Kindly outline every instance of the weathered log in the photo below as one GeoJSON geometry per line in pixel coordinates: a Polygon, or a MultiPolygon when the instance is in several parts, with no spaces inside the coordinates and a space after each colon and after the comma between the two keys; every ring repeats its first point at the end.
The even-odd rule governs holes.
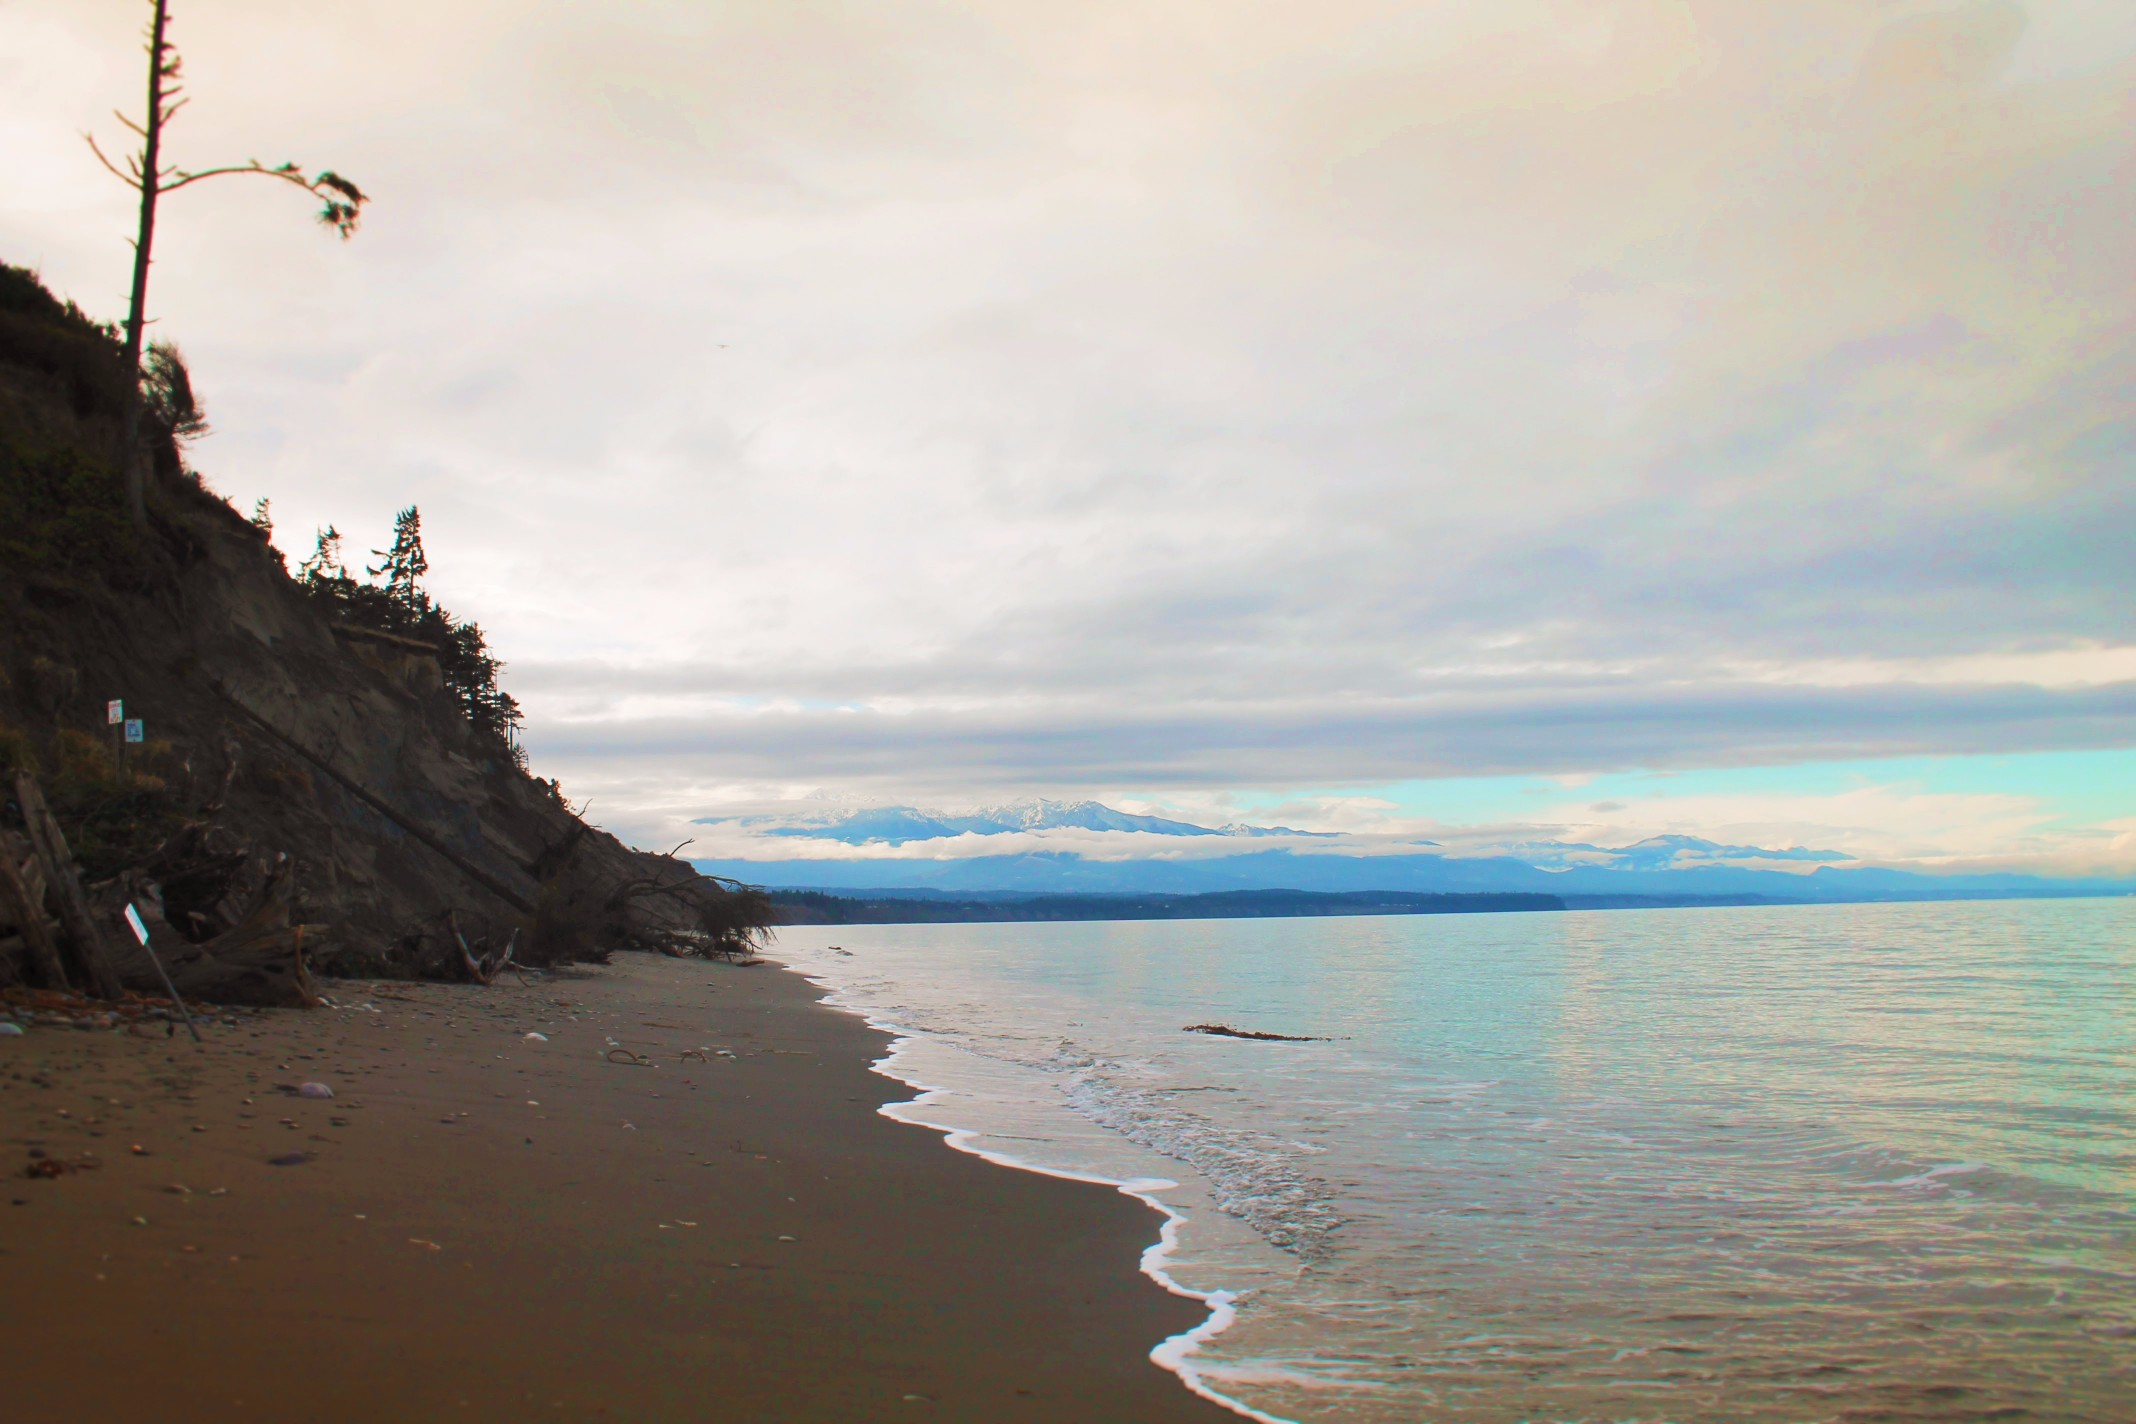
{"type": "Polygon", "coordinates": [[[26,860],[36,868],[27,846],[11,833],[0,831],[0,911],[17,926],[32,983],[37,987],[64,991],[70,988],[57,947],[46,924],[43,902],[41,874],[34,889],[25,877],[21,868],[26,860]]]}
{"type": "MultiPolygon", "coordinates": [[[[98,900],[109,921],[117,923],[130,902],[142,918],[175,990],[188,1001],[282,1007],[313,1007],[319,1002],[302,953],[307,934],[316,937],[324,927],[290,923],[294,881],[286,857],[274,867],[259,902],[233,929],[199,944],[186,941],[169,927],[153,887],[134,877],[123,877],[103,887],[98,900]]],[[[160,993],[163,987],[152,960],[129,936],[117,967],[126,984],[145,993],[160,993]]]]}
{"type": "Polygon", "coordinates": [[[456,912],[448,909],[445,918],[447,928],[459,950],[462,968],[469,979],[484,986],[490,985],[492,977],[487,955],[479,962],[473,954],[467,940],[458,928],[456,912]]]}
{"type": "Polygon", "coordinates": [[[122,992],[119,979],[112,967],[107,946],[91,914],[62,831],[46,803],[35,777],[27,771],[16,774],[15,789],[35,856],[42,866],[49,901],[61,922],[83,978],[96,996],[114,1000],[122,992]]]}
{"type": "Polygon", "coordinates": [[[1244,1040],[1276,1042],[1324,1042],[1328,1039],[1240,1029],[1222,1024],[1202,1024],[1185,1027],[1182,1031],[1244,1040]]]}

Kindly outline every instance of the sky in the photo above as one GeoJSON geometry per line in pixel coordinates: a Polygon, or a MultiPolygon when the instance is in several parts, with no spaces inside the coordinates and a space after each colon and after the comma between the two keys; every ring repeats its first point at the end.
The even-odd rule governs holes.
{"type": "MultiPolygon", "coordinates": [[[[1321,0],[1311,3],[709,3],[705,0],[378,0],[344,7],[180,0],[173,20],[193,95],[170,140],[180,164],[292,159],[352,176],[376,201],[347,245],[314,227],[301,195],[248,178],[197,185],[167,202],[151,299],[159,333],[184,348],[215,429],[192,458],[242,508],[266,496],[292,563],[330,521],[358,548],[384,544],[395,508],[421,505],[435,593],[504,656],[537,768],[627,839],[672,844],[698,818],[890,803],[958,807],[1039,793],[1212,819],[1415,836],[1628,840],[1665,831],[1834,847],[1871,864],[2136,874],[2136,33],[2127,0],[1321,0]]],[[[125,137],[109,110],[139,103],[141,0],[0,0],[0,251],[97,315],[123,315],[130,197],[80,141],[125,137]]]]}

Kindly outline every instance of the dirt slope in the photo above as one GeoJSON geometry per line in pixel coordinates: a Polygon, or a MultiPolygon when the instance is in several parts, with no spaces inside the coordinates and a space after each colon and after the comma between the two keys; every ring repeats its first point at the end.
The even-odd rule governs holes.
{"type": "MultiPolygon", "coordinates": [[[[147,530],[132,530],[120,514],[115,466],[124,424],[125,379],[109,337],[15,269],[0,268],[0,770],[37,774],[87,878],[159,900],[175,933],[202,941],[229,930],[280,879],[314,965],[355,972],[453,977],[464,962],[446,917],[479,953],[516,937],[516,957],[535,963],[599,956],[619,947],[734,947],[763,916],[760,906],[673,861],[633,851],[577,819],[553,786],[520,767],[508,745],[472,731],[423,647],[338,622],[291,577],[264,535],[184,469],[175,442],[158,439],[147,530]],[[147,731],[122,773],[104,709],[113,698],[147,731]]],[[[114,916],[124,896],[107,886],[98,903],[114,916]]],[[[22,824],[11,798],[0,823],[22,824]]]]}

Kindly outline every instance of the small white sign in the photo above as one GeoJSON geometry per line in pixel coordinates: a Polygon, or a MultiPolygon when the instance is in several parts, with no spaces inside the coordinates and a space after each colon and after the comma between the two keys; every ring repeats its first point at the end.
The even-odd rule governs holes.
{"type": "Polygon", "coordinates": [[[145,742],[144,719],[127,719],[124,723],[124,741],[130,744],[139,744],[145,742]]]}
{"type": "Polygon", "coordinates": [[[125,720],[122,700],[115,699],[107,702],[107,724],[112,725],[120,724],[125,720]]]}
{"type": "Polygon", "coordinates": [[[146,947],[149,937],[148,932],[134,905],[128,902],[124,910],[124,916],[140,943],[146,947]]]}

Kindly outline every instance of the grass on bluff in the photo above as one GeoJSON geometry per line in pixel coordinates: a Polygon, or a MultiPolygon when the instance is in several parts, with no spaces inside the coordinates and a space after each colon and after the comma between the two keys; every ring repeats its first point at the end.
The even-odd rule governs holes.
{"type": "Polygon", "coordinates": [[[124,519],[117,468],[129,385],[123,357],[114,332],[52,296],[29,271],[0,263],[0,565],[16,572],[69,583],[85,577],[123,580],[140,544],[124,519]]]}

